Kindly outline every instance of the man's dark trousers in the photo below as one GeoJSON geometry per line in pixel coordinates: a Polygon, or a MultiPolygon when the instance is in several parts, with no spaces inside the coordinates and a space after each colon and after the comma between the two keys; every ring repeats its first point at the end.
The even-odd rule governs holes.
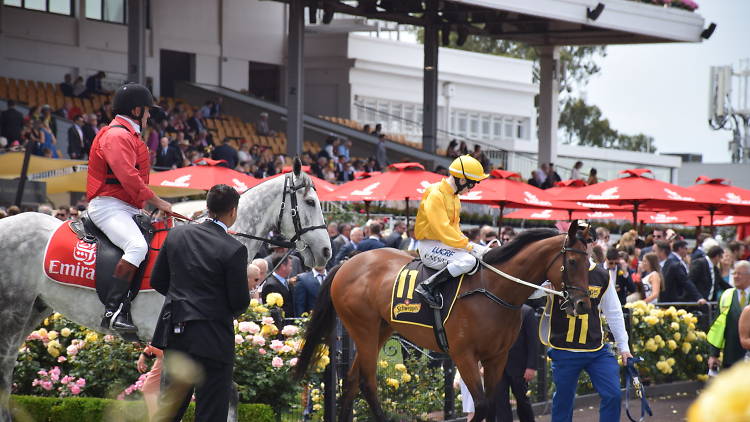
{"type": "Polygon", "coordinates": [[[516,399],[518,417],[520,422],[534,422],[534,415],[529,398],[526,394],[528,390],[528,384],[522,375],[519,376],[511,375],[505,372],[499,384],[498,396],[499,398],[497,409],[497,418],[498,422],[511,422],[514,420],[510,403],[509,388],[516,399]]]}

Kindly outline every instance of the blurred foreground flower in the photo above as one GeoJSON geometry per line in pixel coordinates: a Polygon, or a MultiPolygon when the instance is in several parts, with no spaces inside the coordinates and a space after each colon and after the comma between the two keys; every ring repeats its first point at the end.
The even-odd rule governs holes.
{"type": "Polygon", "coordinates": [[[748,421],[750,417],[750,385],[747,381],[750,376],[750,362],[735,363],[731,368],[724,370],[708,384],[708,386],[690,407],[687,413],[687,422],[711,422],[719,420],[723,422],[735,422],[748,421]],[[717,411],[720,412],[721,418],[717,419],[717,411]]]}

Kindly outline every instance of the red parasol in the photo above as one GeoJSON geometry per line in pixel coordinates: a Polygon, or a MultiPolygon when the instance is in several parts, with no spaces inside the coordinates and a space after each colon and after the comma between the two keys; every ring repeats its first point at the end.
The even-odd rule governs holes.
{"type": "Polygon", "coordinates": [[[605,203],[624,206],[625,204],[632,210],[634,226],[638,221],[638,214],[639,208],[647,207],[653,210],[663,209],[668,210],[677,210],[700,209],[704,203],[697,200],[694,192],[676,185],[643,176],[651,171],[647,169],[630,169],[619,172],[628,176],[579,188],[562,193],[557,197],[562,200],[588,202],[605,203]]]}
{"type": "MultiPolygon", "coordinates": [[[[572,220],[576,219],[599,220],[629,220],[632,216],[631,212],[621,211],[610,211],[606,210],[602,211],[571,211],[551,209],[522,209],[506,215],[506,218],[538,220],[572,220]]],[[[649,218],[656,213],[641,213],[640,218],[649,218]]]]}
{"type": "Polygon", "coordinates": [[[158,186],[210,190],[214,185],[221,184],[226,184],[235,188],[238,192],[242,193],[259,183],[259,180],[240,172],[224,167],[216,165],[195,165],[167,171],[154,173],[150,175],[150,186],[158,186]]]}
{"type": "Polygon", "coordinates": [[[500,169],[495,169],[490,172],[490,178],[505,179],[515,179],[522,180],[522,176],[518,173],[500,169]]]}
{"type": "Polygon", "coordinates": [[[739,216],[750,216],[750,190],[732,186],[730,181],[725,179],[719,178],[712,179],[706,176],[699,176],[696,180],[696,184],[686,188],[690,191],[697,197],[706,203],[704,209],[709,212],[710,225],[713,226],[714,214],[718,212],[725,214],[739,216]]]}
{"type": "Polygon", "coordinates": [[[385,173],[375,174],[368,178],[351,181],[340,186],[325,199],[332,201],[364,201],[367,208],[370,201],[406,200],[406,212],[408,221],[410,199],[420,199],[426,187],[441,180],[442,176],[431,172],[425,171],[423,166],[418,163],[399,163],[390,165],[385,173]]]}

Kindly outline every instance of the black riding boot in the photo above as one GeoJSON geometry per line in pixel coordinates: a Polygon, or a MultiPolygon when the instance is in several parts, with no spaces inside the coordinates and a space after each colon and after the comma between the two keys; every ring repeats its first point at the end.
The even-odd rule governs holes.
{"type": "Polygon", "coordinates": [[[108,293],[105,303],[105,313],[101,323],[102,327],[111,329],[124,334],[128,334],[137,332],[137,327],[133,324],[130,314],[130,291],[132,281],[138,269],[139,268],[122,259],[121,259],[116,266],[113,274],[114,284],[108,293]]]}
{"type": "Polygon", "coordinates": [[[443,307],[442,295],[439,300],[435,296],[435,288],[452,277],[446,267],[445,267],[418,285],[415,289],[416,292],[420,294],[431,308],[439,309],[443,307]]]}

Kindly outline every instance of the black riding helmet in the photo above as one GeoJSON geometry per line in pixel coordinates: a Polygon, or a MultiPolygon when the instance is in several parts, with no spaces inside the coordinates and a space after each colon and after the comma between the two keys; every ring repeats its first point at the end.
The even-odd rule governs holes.
{"type": "Polygon", "coordinates": [[[152,114],[159,114],[161,108],[155,105],[153,96],[149,90],[145,86],[135,83],[128,83],[118,88],[114,95],[112,106],[114,113],[129,116],[135,118],[140,121],[143,116],[132,116],[131,111],[137,107],[149,108],[152,114]]]}

